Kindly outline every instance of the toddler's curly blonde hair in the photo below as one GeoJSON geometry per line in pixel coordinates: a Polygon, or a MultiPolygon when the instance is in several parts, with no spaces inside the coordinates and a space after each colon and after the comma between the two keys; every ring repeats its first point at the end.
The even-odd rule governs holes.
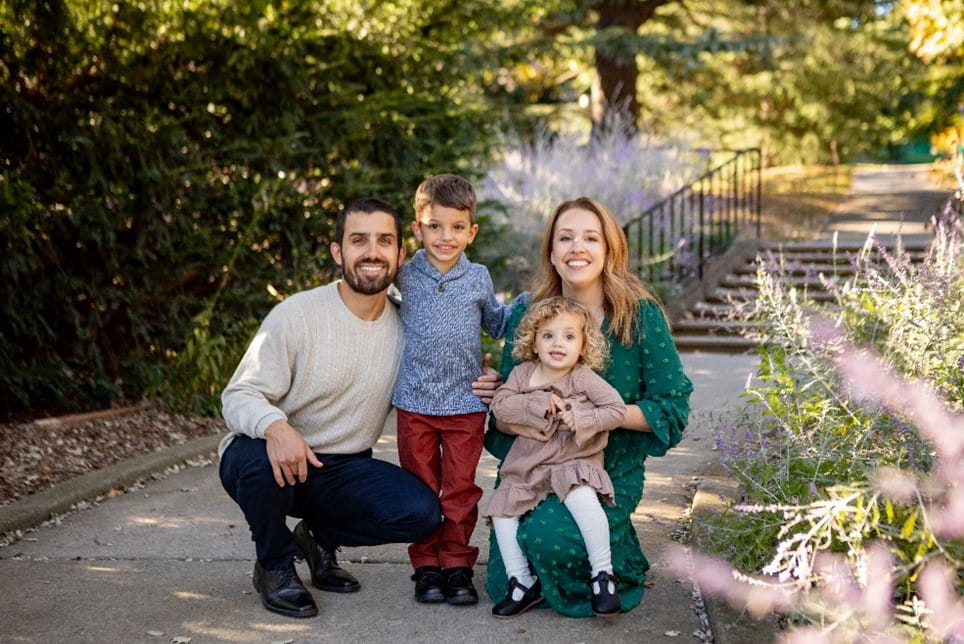
{"type": "Polygon", "coordinates": [[[609,348],[607,340],[599,330],[595,328],[589,310],[580,303],[562,296],[553,296],[538,301],[531,305],[520,323],[516,333],[512,356],[518,362],[538,359],[535,348],[538,330],[543,323],[563,313],[569,313],[575,315],[582,321],[583,341],[580,357],[581,362],[597,373],[605,368],[609,355],[609,348]]]}

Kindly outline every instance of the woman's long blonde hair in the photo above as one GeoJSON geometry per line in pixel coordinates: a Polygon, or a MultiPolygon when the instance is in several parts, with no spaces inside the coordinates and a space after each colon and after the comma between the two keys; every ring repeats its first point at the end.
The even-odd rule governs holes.
{"type": "Polygon", "coordinates": [[[551,261],[554,228],[559,217],[568,210],[579,208],[594,213],[600,221],[606,246],[606,261],[601,275],[604,297],[604,312],[610,323],[611,328],[620,344],[629,345],[633,342],[634,325],[637,315],[640,299],[651,300],[662,308],[658,298],[647,290],[640,279],[629,270],[628,243],[624,231],[610,210],[594,199],[584,196],[561,203],[547,223],[542,243],[540,263],[531,287],[533,302],[550,297],[562,295],[562,280],[551,261]]]}
{"type": "Polygon", "coordinates": [[[564,313],[574,314],[583,324],[583,340],[580,356],[580,361],[594,371],[600,372],[605,368],[609,355],[609,348],[607,340],[599,330],[595,328],[590,312],[585,306],[571,299],[560,296],[556,296],[534,302],[528,309],[519,325],[512,353],[513,358],[519,362],[537,359],[536,340],[539,329],[544,323],[564,313]]]}

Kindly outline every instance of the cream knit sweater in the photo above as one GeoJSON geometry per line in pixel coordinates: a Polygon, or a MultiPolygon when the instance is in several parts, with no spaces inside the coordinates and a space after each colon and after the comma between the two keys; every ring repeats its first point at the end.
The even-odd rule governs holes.
{"type": "Polygon", "coordinates": [[[218,448],[221,455],[237,434],[263,439],[266,428],[275,420],[284,419],[304,436],[314,452],[343,454],[360,452],[372,447],[378,439],[391,407],[391,395],[400,364],[403,346],[402,329],[396,306],[389,301],[378,321],[365,321],[358,318],[342,302],[335,283],[294,294],[276,306],[264,320],[222,395],[222,412],[230,432],[218,448]]]}

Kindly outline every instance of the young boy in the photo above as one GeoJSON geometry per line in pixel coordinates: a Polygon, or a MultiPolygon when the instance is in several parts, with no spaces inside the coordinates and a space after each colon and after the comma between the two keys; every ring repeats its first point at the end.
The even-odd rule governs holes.
{"type": "Polygon", "coordinates": [[[487,407],[471,390],[471,384],[482,371],[480,329],[497,339],[503,336],[510,309],[497,302],[487,267],[469,261],[463,253],[479,231],[474,219],[476,202],[475,191],[467,180],[449,173],[428,177],[417,189],[414,202],[415,219],[411,228],[422,245],[411,261],[401,266],[396,281],[403,298],[400,309],[405,339],[402,366],[393,397],[398,417],[397,439],[400,464],[440,495],[444,523],[429,538],[408,547],[414,570],[415,600],[422,603],[476,604],[479,596],[471,580],[479,549],[468,544],[477,520],[481,488],[475,484],[475,473],[481,453],[487,407]]]}

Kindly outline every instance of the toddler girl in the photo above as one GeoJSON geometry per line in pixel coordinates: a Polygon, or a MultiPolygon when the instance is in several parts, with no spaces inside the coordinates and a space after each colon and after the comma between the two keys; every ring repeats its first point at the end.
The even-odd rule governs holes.
{"type": "Polygon", "coordinates": [[[613,484],[603,466],[603,451],[608,441],[608,432],[624,422],[625,406],[617,391],[593,371],[603,368],[609,350],[605,339],[593,323],[589,311],[579,303],[563,297],[550,297],[532,305],[520,324],[512,355],[520,362],[494,396],[490,408],[503,432],[518,436],[501,466],[499,487],[493,492],[486,514],[491,520],[509,580],[509,590],[505,599],[494,606],[493,615],[505,618],[516,616],[542,601],[541,587],[516,539],[520,516],[534,508],[550,494],[556,494],[571,513],[586,545],[591,571],[592,610],[598,616],[616,615],[620,608],[611,561],[609,524],[598,495],[613,505],[613,484]]]}

